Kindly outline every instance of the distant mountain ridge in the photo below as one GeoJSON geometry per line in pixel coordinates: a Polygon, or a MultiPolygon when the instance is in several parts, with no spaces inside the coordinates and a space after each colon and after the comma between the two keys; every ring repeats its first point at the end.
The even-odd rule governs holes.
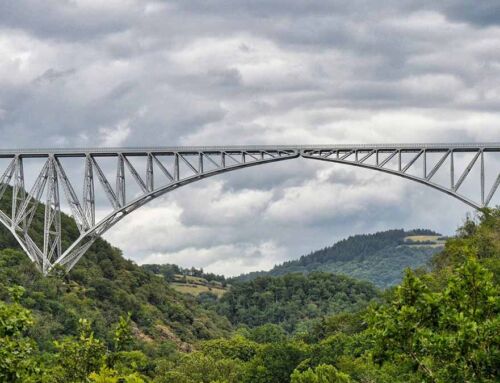
{"type": "Polygon", "coordinates": [[[418,229],[407,231],[400,229],[396,229],[376,233],[351,236],[332,245],[300,257],[299,259],[285,262],[266,272],[254,272],[233,278],[237,281],[248,281],[260,276],[279,276],[291,273],[309,273],[315,271],[321,271],[347,275],[358,279],[370,281],[379,287],[384,288],[394,285],[400,282],[405,268],[416,268],[425,266],[432,256],[441,250],[444,245],[445,238],[438,233],[427,229],[418,229]]]}

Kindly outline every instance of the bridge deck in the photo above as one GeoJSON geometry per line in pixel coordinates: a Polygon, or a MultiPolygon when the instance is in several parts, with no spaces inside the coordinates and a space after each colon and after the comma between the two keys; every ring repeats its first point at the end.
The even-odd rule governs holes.
{"type": "Polygon", "coordinates": [[[46,157],[50,155],[78,157],[83,157],[89,154],[97,156],[114,156],[118,153],[128,155],[144,155],[150,153],[159,154],[182,153],[186,154],[203,152],[208,153],[232,152],[272,150],[294,151],[321,150],[377,150],[382,152],[386,151],[403,150],[407,152],[418,152],[424,149],[428,151],[435,151],[452,150],[456,152],[474,152],[479,149],[485,151],[500,151],[500,142],[496,143],[417,143],[410,144],[408,143],[400,144],[356,144],[294,145],[242,145],[220,146],[167,146],[163,147],[159,146],[145,147],[114,147],[108,148],[104,147],[92,148],[36,148],[14,149],[0,149],[0,158],[9,158],[18,155],[25,157],[46,157]]]}

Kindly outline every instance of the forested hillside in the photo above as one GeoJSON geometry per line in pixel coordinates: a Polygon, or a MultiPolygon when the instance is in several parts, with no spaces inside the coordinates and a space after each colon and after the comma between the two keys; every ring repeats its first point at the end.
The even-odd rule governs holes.
{"type": "Polygon", "coordinates": [[[366,306],[370,301],[378,296],[376,289],[370,283],[357,281],[348,277],[320,272],[314,272],[307,275],[297,274],[289,274],[279,277],[258,277],[254,280],[234,284],[229,291],[217,303],[215,307],[220,314],[225,315],[234,325],[243,324],[254,327],[268,323],[279,324],[288,332],[293,333],[299,325],[304,325],[307,321],[342,312],[349,312],[356,311],[366,306]]]}
{"type": "MultiPolygon", "coordinates": [[[[219,316],[213,312],[205,310],[199,305],[194,297],[178,293],[172,289],[164,279],[156,276],[122,257],[120,250],[99,238],[69,274],[65,275],[62,270],[46,278],[41,275],[23,252],[7,229],[0,225],[0,264],[0,299],[5,299],[8,294],[8,287],[16,285],[24,287],[25,293],[21,299],[23,306],[31,310],[36,320],[32,331],[37,334],[36,340],[41,348],[52,347],[52,340],[64,335],[76,334],[78,330],[78,322],[81,317],[91,321],[93,330],[97,336],[109,340],[109,328],[121,317],[130,313],[136,335],[145,340],[170,340],[179,346],[184,347],[196,340],[213,338],[227,334],[231,327],[227,319],[219,316]]],[[[78,231],[73,219],[63,214],[62,219],[63,236],[70,239],[78,237],[78,231]]],[[[42,231],[44,206],[40,204],[33,225],[42,231]]],[[[1,201],[3,210],[10,206],[10,189],[1,201]]],[[[33,237],[41,237],[40,233],[34,232],[33,237]]]]}
{"type": "MultiPolygon", "coordinates": [[[[500,375],[500,343],[498,337],[500,330],[500,291],[499,287],[500,255],[500,210],[485,213],[478,222],[469,220],[453,239],[448,239],[444,251],[432,258],[432,272],[406,271],[402,284],[386,291],[383,301],[356,312],[325,316],[287,337],[278,325],[267,324],[250,330],[241,329],[232,338],[202,342],[196,352],[182,355],[161,367],[158,382],[165,382],[292,383],[342,382],[347,383],[389,382],[393,383],[498,382],[500,375]]],[[[248,299],[252,294],[241,293],[248,299]]]]}
{"type": "Polygon", "coordinates": [[[321,271],[347,275],[359,279],[369,281],[379,287],[384,288],[392,286],[400,282],[403,276],[405,268],[416,268],[425,266],[432,256],[441,250],[445,240],[439,234],[429,230],[418,229],[413,231],[392,230],[370,234],[352,236],[333,245],[277,266],[268,272],[261,272],[251,273],[235,278],[235,280],[245,281],[264,275],[278,276],[290,273],[308,273],[314,271],[321,271]]]}
{"type": "MultiPolygon", "coordinates": [[[[68,275],[61,270],[48,277],[42,277],[24,254],[17,250],[6,232],[0,232],[7,244],[0,252],[0,382],[13,383],[310,383],[330,382],[359,383],[377,382],[412,383],[471,382],[494,383],[500,376],[500,288],[500,210],[485,211],[476,222],[468,219],[455,238],[447,239],[444,250],[432,258],[431,270],[406,271],[402,283],[380,295],[369,283],[356,281],[348,277],[319,272],[272,277],[268,276],[237,284],[219,301],[210,294],[203,294],[198,298],[180,294],[170,288],[165,278],[123,259],[120,251],[99,240],[68,275]]],[[[68,234],[77,234],[72,220],[65,215],[63,222],[68,234]]],[[[419,233],[418,240],[424,241],[428,233],[419,233]]]]}

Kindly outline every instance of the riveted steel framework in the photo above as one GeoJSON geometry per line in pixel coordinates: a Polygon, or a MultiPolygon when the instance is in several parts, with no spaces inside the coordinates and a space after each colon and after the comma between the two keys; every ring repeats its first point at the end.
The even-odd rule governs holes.
{"type": "Polygon", "coordinates": [[[400,176],[432,187],[448,194],[477,209],[489,206],[500,185],[500,172],[495,168],[496,179],[487,189],[485,179],[485,152],[500,152],[500,143],[484,144],[436,144],[265,146],[138,148],[55,149],[0,150],[0,158],[8,159],[8,164],[0,180],[0,200],[8,189],[12,189],[12,202],[10,211],[0,211],[0,222],[7,227],[42,273],[47,274],[57,264],[70,270],[90,247],[96,239],[125,216],[153,199],[179,187],[210,176],[242,168],[300,157],[357,166],[400,176]],[[64,249],[61,231],[61,202],[67,203],[81,235],[64,249]],[[83,178],[81,182],[82,195],[78,196],[67,174],[67,168],[62,162],[67,158],[75,158],[83,169],[83,178]],[[461,193],[461,188],[474,167],[479,167],[480,174],[479,181],[480,197],[477,202],[461,193]],[[43,165],[29,192],[25,188],[25,167],[22,162],[29,158],[43,158],[43,165]],[[37,244],[30,233],[34,217],[41,201],[45,202],[43,238],[37,244]],[[103,219],[96,220],[96,183],[104,193],[112,209],[103,219]],[[471,157],[463,171],[455,174],[455,156],[460,153],[469,153],[471,157]],[[112,159],[115,177],[113,186],[100,161],[104,158],[112,159]],[[449,184],[444,184],[435,180],[436,173],[444,168],[448,174],[449,184]],[[144,159],[145,168],[140,169],[132,162],[138,158],[144,159]],[[138,186],[139,193],[127,193],[131,182],[138,186]],[[439,157],[434,163],[427,158],[431,155],[439,157]],[[420,174],[413,172],[418,167],[420,174]]]}

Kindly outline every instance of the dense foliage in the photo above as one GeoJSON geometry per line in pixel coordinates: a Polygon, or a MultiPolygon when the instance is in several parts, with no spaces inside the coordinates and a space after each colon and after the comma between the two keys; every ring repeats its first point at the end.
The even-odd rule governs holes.
{"type": "Polygon", "coordinates": [[[9,286],[17,285],[25,287],[26,291],[20,302],[32,311],[37,320],[33,332],[39,345],[43,348],[50,347],[52,339],[65,335],[77,333],[79,318],[89,319],[97,336],[109,340],[109,327],[121,317],[130,313],[138,336],[144,339],[168,339],[180,345],[200,339],[209,339],[227,334],[231,324],[225,319],[213,312],[202,309],[194,297],[180,294],[171,289],[165,281],[143,270],[131,262],[123,259],[118,251],[103,242],[96,245],[69,275],[60,274],[45,278],[35,269],[25,254],[15,250],[0,250],[0,298],[7,298],[9,286]]]}
{"type": "Polygon", "coordinates": [[[392,382],[396,383],[497,382],[500,376],[500,276],[500,210],[485,211],[478,221],[468,220],[454,238],[448,240],[444,251],[433,258],[433,271],[407,271],[400,285],[387,291],[368,307],[361,305],[376,291],[368,284],[322,273],[298,274],[277,278],[268,277],[233,286],[234,290],[219,304],[235,309],[227,314],[239,328],[230,333],[229,323],[216,313],[200,307],[193,298],[183,297],[169,289],[164,280],[122,258],[119,252],[101,240],[70,274],[57,273],[49,278],[42,278],[20,251],[4,249],[0,253],[0,382],[39,383],[145,383],[345,383],[392,382]],[[261,309],[279,312],[288,302],[298,311],[297,316],[289,316],[287,321],[259,325],[261,309]],[[314,318],[300,305],[322,307],[314,318]],[[246,314],[254,314],[258,321],[246,326],[246,314]],[[351,311],[328,315],[331,304],[335,313],[345,308],[351,311]],[[282,324],[295,330],[292,334],[285,331],[282,324]],[[248,312],[237,312],[246,305],[248,312]],[[233,307],[225,299],[235,301],[233,307]],[[336,291],[340,296],[332,298],[336,291]]]}
{"type": "MultiPolygon", "coordinates": [[[[178,293],[169,286],[163,278],[156,276],[122,257],[120,250],[113,247],[101,238],[97,241],[67,276],[61,269],[46,278],[41,275],[20,248],[7,229],[0,225],[0,254],[0,299],[8,299],[10,286],[22,286],[26,291],[19,303],[32,311],[35,324],[30,331],[34,335],[39,346],[43,349],[53,349],[52,340],[67,335],[77,335],[80,317],[90,321],[95,335],[107,342],[111,342],[109,328],[121,317],[130,313],[137,336],[146,340],[164,339],[184,347],[195,340],[212,338],[226,335],[231,327],[229,322],[212,311],[203,310],[194,297],[178,293]]],[[[78,230],[72,218],[63,214],[62,219],[63,237],[71,240],[78,236],[78,230]]],[[[42,231],[44,215],[43,205],[40,204],[32,226],[42,231]]],[[[8,205],[9,189],[0,202],[4,210],[8,205]]],[[[34,232],[33,237],[41,241],[39,233],[34,232]]]]}
{"type": "Polygon", "coordinates": [[[415,268],[425,266],[432,256],[441,250],[441,247],[432,246],[433,242],[427,241],[420,242],[417,247],[410,241],[405,241],[406,236],[419,235],[440,235],[432,231],[420,229],[410,231],[392,230],[370,234],[352,236],[333,245],[301,257],[297,260],[292,260],[276,266],[268,272],[257,272],[239,276],[236,280],[245,281],[264,275],[278,276],[290,273],[307,273],[315,271],[321,271],[347,275],[355,278],[369,281],[379,287],[383,288],[395,285],[401,281],[405,268],[415,268]]]}
{"type": "Polygon", "coordinates": [[[305,275],[299,274],[289,274],[279,277],[259,277],[250,281],[236,283],[217,303],[216,308],[219,313],[226,316],[234,324],[244,324],[253,327],[269,323],[281,324],[288,332],[293,332],[299,324],[305,321],[339,313],[343,311],[354,311],[366,306],[368,302],[377,296],[377,291],[371,284],[354,280],[349,277],[320,272],[316,272],[305,275]]]}

